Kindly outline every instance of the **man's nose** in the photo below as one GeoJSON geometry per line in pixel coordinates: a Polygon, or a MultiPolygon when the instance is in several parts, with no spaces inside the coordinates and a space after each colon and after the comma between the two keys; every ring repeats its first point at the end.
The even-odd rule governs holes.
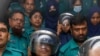
{"type": "Polygon", "coordinates": [[[83,31],[81,30],[78,32],[81,34],[83,34],[83,31]]]}

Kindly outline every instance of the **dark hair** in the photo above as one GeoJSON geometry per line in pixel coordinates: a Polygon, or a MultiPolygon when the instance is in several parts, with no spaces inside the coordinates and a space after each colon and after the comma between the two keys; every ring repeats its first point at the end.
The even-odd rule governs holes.
{"type": "MultiPolygon", "coordinates": [[[[27,0],[22,0],[22,3],[25,3],[26,1],[27,0]]],[[[34,2],[36,1],[34,0],[33,0],[34,2]]]]}
{"type": "MultiPolygon", "coordinates": [[[[31,52],[31,54],[32,56],[36,56],[36,54],[31,52]]],[[[56,55],[52,55],[50,56],[54,56],[56,55]]]]}
{"type": "MultiPolygon", "coordinates": [[[[73,10],[73,5],[75,4],[76,0],[68,0],[69,6],[70,9],[73,10]]],[[[81,0],[80,0],[82,6],[83,4],[82,5],[83,1],[81,0]]]]}
{"type": "MultiPolygon", "coordinates": [[[[72,2],[73,6],[77,0],[73,0],[72,2]]],[[[82,3],[82,0],[79,1],[82,3]]]]}
{"type": "Polygon", "coordinates": [[[9,31],[9,27],[8,20],[0,20],[0,23],[2,23],[7,27],[8,33],[9,31]]]}
{"type": "Polygon", "coordinates": [[[27,0],[23,0],[23,3],[27,2],[25,1],[27,0]]]}
{"type": "Polygon", "coordinates": [[[86,17],[81,15],[82,14],[78,14],[74,16],[75,17],[71,19],[70,24],[72,28],[72,25],[79,25],[83,23],[84,21],[88,22],[87,21],[86,17]]]}
{"type": "Polygon", "coordinates": [[[30,20],[31,18],[35,13],[39,12],[41,15],[42,17],[42,12],[39,10],[36,9],[34,10],[29,14],[30,20]]]}
{"type": "Polygon", "coordinates": [[[23,15],[24,16],[25,16],[23,12],[19,10],[15,10],[11,12],[10,11],[9,18],[11,18],[15,13],[19,13],[23,15]]]}

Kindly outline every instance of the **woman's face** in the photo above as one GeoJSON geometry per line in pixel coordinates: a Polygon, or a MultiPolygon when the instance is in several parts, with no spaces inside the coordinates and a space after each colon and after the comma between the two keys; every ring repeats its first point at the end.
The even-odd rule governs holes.
{"type": "Polygon", "coordinates": [[[35,47],[36,55],[39,56],[50,56],[51,54],[51,49],[50,45],[44,44],[42,44],[38,45],[38,43],[35,47]]]}
{"type": "Polygon", "coordinates": [[[62,29],[64,32],[68,32],[70,29],[70,24],[68,20],[64,20],[64,22],[62,24],[62,29]]]}
{"type": "Polygon", "coordinates": [[[40,27],[42,23],[42,17],[40,13],[38,12],[37,12],[33,14],[30,21],[32,25],[36,27],[40,27]]]}
{"type": "Polygon", "coordinates": [[[90,21],[92,21],[90,22],[94,25],[97,25],[99,23],[100,19],[100,14],[97,12],[95,12],[92,16],[90,21]]]}

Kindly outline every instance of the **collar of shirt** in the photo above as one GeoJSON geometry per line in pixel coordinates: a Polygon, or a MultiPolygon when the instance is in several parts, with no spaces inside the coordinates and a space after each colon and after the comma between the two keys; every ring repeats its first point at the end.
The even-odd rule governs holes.
{"type": "Polygon", "coordinates": [[[79,47],[77,43],[73,40],[73,37],[70,41],[63,46],[62,47],[60,50],[61,52],[65,52],[68,48],[69,50],[69,46],[71,50],[77,48],[79,49],[79,47]]]}
{"type": "Polygon", "coordinates": [[[72,49],[79,48],[78,44],[73,40],[75,39],[72,39],[70,45],[71,50],[72,49]]]}
{"type": "Polygon", "coordinates": [[[9,28],[9,33],[12,34],[13,34],[12,30],[13,29],[9,28]]]}

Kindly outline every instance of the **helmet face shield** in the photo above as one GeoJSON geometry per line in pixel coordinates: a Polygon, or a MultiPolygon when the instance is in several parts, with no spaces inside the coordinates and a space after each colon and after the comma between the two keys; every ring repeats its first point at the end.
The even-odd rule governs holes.
{"type": "Polygon", "coordinates": [[[77,56],[99,56],[100,54],[100,36],[97,36],[93,37],[85,41],[80,48],[79,53],[79,55],[77,56]]]}
{"type": "Polygon", "coordinates": [[[48,44],[53,45],[54,41],[51,36],[47,35],[41,35],[37,37],[35,41],[35,44],[41,44],[39,45],[44,44],[48,44]]]}
{"type": "Polygon", "coordinates": [[[38,53],[38,52],[42,53],[50,54],[50,55],[55,53],[58,47],[59,43],[57,36],[53,33],[48,31],[48,32],[45,30],[44,29],[42,33],[42,30],[40,30],[35,32],[34,32],[31,37],[31,41],[30,45],[31,43],[31,48],[33,53],[38,53]],[[47,52],[48,52],[49,53],[47,53],[47,52]]]}

